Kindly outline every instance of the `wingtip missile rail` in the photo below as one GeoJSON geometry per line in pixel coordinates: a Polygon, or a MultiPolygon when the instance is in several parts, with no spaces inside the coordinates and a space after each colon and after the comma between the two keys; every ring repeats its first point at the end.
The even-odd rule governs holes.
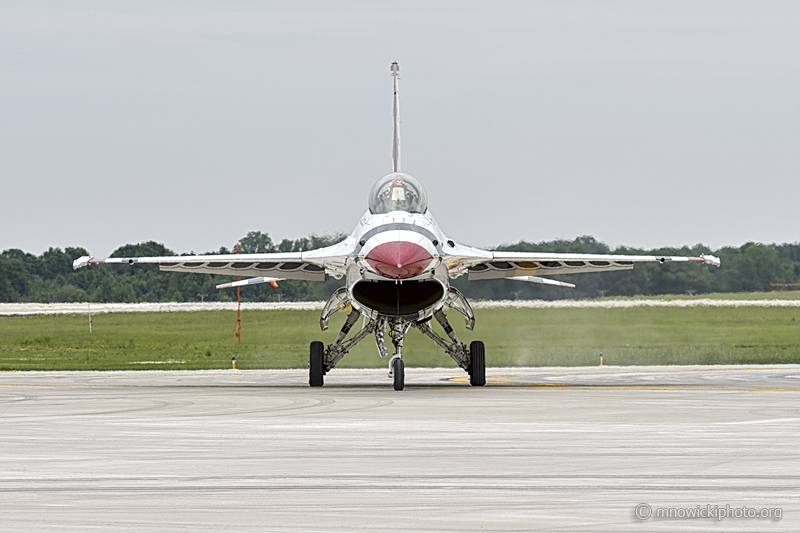
{"type": "Polygon", "coordinates": [[[248,285],[264,283],[268,283],[275,289],[279,288],[277,281],[282,281],[283,278],[263,277],[258,277],[256,278],[252,278],[216,285],[217,290],[218,289],[230,288],[248,285]]]}
{"type": "Polygon", "coordinates": [[[565,287],[570,288],[574,288],[577,286],[570,283],[534,276],[516,276],[509,279],[536,283],[557,286],[565,287]]]}
{"type": "Polygon", "coordinates": [[[663,256],[656,256],[656,260],[661,263],[670,262],[702,262],[705,264],[720,267],[720,259],[712,255],[702,254],[698,257],[663,256]]]}

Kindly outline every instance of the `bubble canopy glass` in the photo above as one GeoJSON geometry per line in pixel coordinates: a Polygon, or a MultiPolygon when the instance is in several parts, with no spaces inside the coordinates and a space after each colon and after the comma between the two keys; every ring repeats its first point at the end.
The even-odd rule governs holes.
{"type": "Polygon", "coordinates": [[[384,214],[394,211],[401,211],[424,214],[427,210],[428,201],[426,192],[419,181],[409,175],[401,173],[393,173],[385,176],[376,182],[370,191],[369,202],[369,211],[374,214],[384,214]]]}

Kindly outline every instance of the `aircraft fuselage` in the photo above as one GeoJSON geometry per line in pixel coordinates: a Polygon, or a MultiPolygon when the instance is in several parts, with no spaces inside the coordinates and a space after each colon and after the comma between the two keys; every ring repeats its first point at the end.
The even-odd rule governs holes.
{"type": "Polygon", "coordinates": [[[381,316],[418,321],[429,316],[438,308],[442,308],[449,286],[448,270],[443,264],[444,247],[448,246],[448,240],[429,213],[422,214],[395,211],[384,214],[365,213],[351,237],[355,245],[354,260],[347,268],[347,289],[352,305],[372,319],[381,316]]]}

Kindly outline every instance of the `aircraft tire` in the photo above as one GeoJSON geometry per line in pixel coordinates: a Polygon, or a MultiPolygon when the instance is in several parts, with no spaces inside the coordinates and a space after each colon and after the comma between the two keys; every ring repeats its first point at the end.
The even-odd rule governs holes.
{"type": "Polygon", "coordinates": [[[470,354],[471,358],[470,367],[470,384],[473,386],[484,386],[486,382],[485,375],[485,351],[484,342],[475,340],[470,343],[470,354]]]}
{"type": "Polygon", "coordinates": [[[319,341],[313,341],[310,345],[309,368],[309,385],[313,387],[319,387],[323,385],[324,381],[324,366],[323,362],[324,358],[324,344],[319,341]]]}
{"type": "Polygon", "coordinates": [[[403,360],[398,358],[394,360],[393,364],[393,368],[394,390],[399,391],[404,389],[404,364],[403,360]]]}

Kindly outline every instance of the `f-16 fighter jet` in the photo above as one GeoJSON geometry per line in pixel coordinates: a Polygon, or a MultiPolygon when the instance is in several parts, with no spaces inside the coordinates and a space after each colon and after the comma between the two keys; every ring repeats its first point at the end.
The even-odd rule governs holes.
{"type": "Polygon", "coordinates": [[[507,279],[569,287],[574,285],[542,277],[549,274],[568,274],[632,269],[637,262],[692,262],[720,266],[720,259],[709,255],[694,257],[507,252],[489,251],[462,245],[447,237],[439,227],[428,208],[428,199],[425,189],[417,179],[400,171],[399,105],[398,90],[399,66],[395,61],[390,68],[394,88],[392,173],[380,178],[369,192],[368,209],[350,236],[336,245],[307,252],[194,256],[95,259],[87,256],[74,261],[75,269],[94,263],[156,263],[162,271],[222,274],[255,277],[216,286],[222,288],[285,280],[323,281],[328,276],[344,280],[344,286],[334,292],[323,308],[320,320],[321,330],[327,330],[330,316],[338,311],[351,309],[334,342],[326,346],[320,341],[311,342],[309,357],[309,386],[322,386],[327,373],[334,369],[346,354],[369,335],[374,335],[379,355],[387,360],[395,391],[404,389],[403,341],[410,329],[414,328],[430,338],[469,374],[472,386],[485,386],[485,349],[483,341],[475,340],[467,346],[457,336],[444,313],[447,308],[464,315],[467,330],[473,330],[475,319],[469,302],[449,281],[465,274],[469,280],[507,279]],[[348,339],[351,329],[362,315],[368,323],[348,339]],[[433,318],[442,326],[445,336],[440,335],[430,327],[433,318]],[[390,356],[386,335],[394,346],[394,353],[390,356]]]}

